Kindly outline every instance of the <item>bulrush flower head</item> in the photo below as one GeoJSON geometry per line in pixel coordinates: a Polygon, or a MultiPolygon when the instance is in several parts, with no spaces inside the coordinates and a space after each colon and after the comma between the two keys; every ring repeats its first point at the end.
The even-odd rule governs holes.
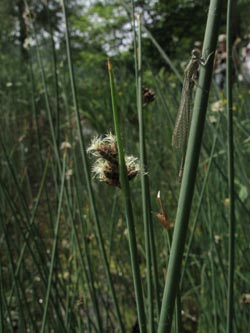
{"type": "Polygon", "coordinates": [[[72,146],[69,142],[65,141],[61,143],[60,149],[65,151],[66,150],[73,148],[72,147],[72,146]]]}
{"type": "Polygon", "coordinates": [[[89,147],[87,148],[87,152],[90,153],[95,156],[99,156],[98,155],[96,152],[98,151],[98,148],[102,142],[102,139],[100,137],[96,136],[91,140],[91,143],[89,147]]]}
{"type": "Polygon", "coordinates": [[[140,166],[136,157],[132,156],[125,156],[125,161],[127,169],[128,175],[128,179],[130,180],[134,178],[138,173],[140,170],[140,166]]]}
{"type": "Polygon", "coordinates": [[[68,152],[72,147],[72,146],[69,142],[65,141],[61,143],[60,150],[62,150],[64,153],[65,154],[69,153],[68,152]]]}
{"type": "MultiPolygon", "coordinates": [[[[120,187],[119,174],[119,167],[117,146],[116,141],[116,137],[112,133],[108,133],[104,138],[96,137],[91,141],[91,145],[87,150],[87,152],[98,158],[94,164],[92,170],[94,177],[100,181],[113,186],[120,187]]],[[[138,159],[133,156],[125,156],[125,163],[126,163],[128,179],[131,180],[137,175],[140,170],[138,159]]]]}
{"type": "Polygon", "coordinates": [[[118,156],[115,136],[110,133],[103,138],[96,136],[91,142],[91,144],[87,150],[87,152],[97,157],[101,157],[113,163],[119,164],[118,163],[118,156]]]}
{"type": "Polygon", "coordinates": [[[105,181],[103,179],[104,174],[104,170],[106,167],[107,161],[106,161],[101,158],[97,159],[92,168],[92,170],[94,177],[101,181],[105,181]]]}
{"type": "Polygon", "coordinates": [[[109,185],[120,187],[118,166],[117,164],[113,164],[106,160],[102,158],[98,158],[94,164],[92,170],[94,177],[98,179],[99,181],[104,182],[109,185]]]}

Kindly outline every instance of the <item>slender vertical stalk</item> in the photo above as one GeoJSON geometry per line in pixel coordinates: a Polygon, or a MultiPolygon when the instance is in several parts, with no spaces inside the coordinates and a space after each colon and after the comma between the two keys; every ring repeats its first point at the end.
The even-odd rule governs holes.
{"type": "Polygon", "coordinates": [[[151,206],[149,192],[149,184],[147,170],[147,160],[146,155],[145,140],[144,121],[142,111],[142,56],[141,33],[141,19],[138,14],[138,70],[137,93],[137,104],[139,123],[139,135],[140,157],[140,162],[142,171],[141,174],[142,200],[143,220],[144,224],[145,238],[146,264],[147,286],[147,299],[148,321],[148,328],[151,333],[154,331],[154,319],[153,294],[152,271],[152,254],[150,250],[150,225],[152,225],[151,212],[151,206]]]}
{"type": "Polygon", "coordinates": [[[59,91],[57,67],[57,57],[56,52],[54,38],[54,34],[51,19],[51,15],[49,10],[48,9],[48,5],[44,5],[46,9],[46,13],[49,25],[50,36],[51,42],[52,55],[53,67],[54,82],[55,96],[55,100],[56,120],[56,132],[55,130],[58,147],[60,143],[60,118],[59,99],[59,91]]]}
{"type": "Polygon", "coordinates": [[[124,332],[124,327],[121,316],[120,310],[118,304],[117,297],[115,292],[114,285],[112,280],[106,251],[105,247],[99,219],[97,212],[95,200],[92,187],[85,147],[81,125],[79,109],[76,91],[76,87],[72,61],[70,41],[68,23],[67,13],[66,12],[65,1],[61,0],[61,1],[66,29],[65,30],[66,44],[68,63],[72,94],[73,98],[74,109],[77,121],[77,127],[80,140],[79,139],[82,162],[84,167],[85,176],[89,198],[92,212],[95,223],[95,226],[98,239],[98,243],[101,256],[108,284],[110,289],[111,295],[114,305],[119,326],[121,332],[124,332]]]}
{"type": "Polygon", "coordinates": [[[214,136],[211,151],[210,151],[208,163],[205,176],[203,180],[203,182],[201,190],[199,194],[199,196],[196,213],[193,219],[193,223],[192,228],[190,232],[190,236],[186,248],[186,252],[185,250],[186,255],[185,260],[183,265],[182,274],[180,282],[180,289],[181,289],[189,260],[189,256],[191,249],[191,247],[195,233],[196,228],[198,223],[203,201],[204,199],[205,190],[208,182],[208,178],[210,174],[211,167],[214,159],[214,155],[217,139],[217,133],[219,122],[217,124],[216,133],[214,136]]]}
{"type": "MultiPolygon", "coordinates": [[[[133,40],[134,46],[134,51],[135,69],[135,78],[136,84],[137,86],[138,74],[138,64],[137,43],[137,38],[135,26],[135,7],[134,0],[131,0],[132,12],[131,18],[133,30],[134,42],[133,40]]],[[[137,89],[136,92],[137,94],[137,89]]]]}
{"type": "MultiPolygon", "coordinates": [[[[50,106],[47,86],[46,84],[45,75],[39,48],[37,44],[37,53],[38,61],[41,72],[42,83],[44,88],[44,93],[45,97],[46,107],[48,115],[53,146],[57,164],[59,175],[61,176],[62,172],[62,168],[60,158],[60,154],[58,146],[56,140],[56,135],[53,124],[52,117],[51,107],[50,106]]],[[[99,309],[95,290],[93,290],[94,281],[92,279],[90,284],[92,284],[90,293],[95,313],[97,325],[99,330],[102,330],[101,322],[101,318],[99,309]]],[[[66,202],[70,217],[72,222],[72,217],[67,189],[65,189],[65,194],[66,202]]],[[[81,253],[80,246],[80,242],[77,236],[78,236],[76,230],[75,225],[72,223],[75,236],[76,236],[79,253],[81,253]]],[[[80,256],[80,261],[82,268],[83,272],[85,272],[86,268],[83,262],[82,254],[80,256]]],[[[54,306],[54,301],[51,294],[50,296],[50,301],[52,301],[54,306]]],[[[58,307],[55,306],[55,310],[58,311],[58,307]]],[[[57,189],[57,182],[56,185],[56,191],[57,189]]],[[[35,36],[36,39],[36,33],[35,36]]]]}
{"type": "Polygon", "coordinates": [[[211,210],[210,197],[209,193],[211,192],[208,189],[207,198],[207,205],[208,209],[207,210],[207,226],[209,234],[210,240],[210,247],[208,255],[211,266],[211,293],[213,308],[213,312],[211,313],[211,317],[214,325],[213,328],[213,332],[215,333],[219,333],[218,322],[216,295],[216,285],[217,279],[216,281],[215,260],[215,250],[214,252],[215,247],[213,229],[212,223],[213,219],[211,215],[211,210]]]}
{"type": "Polygon", "coordinates": [[[55,225],[54,238],[53,247],[51,256],[50,269],[48,281],[48,285],[46,294],[44,310],[43,315],[41,333],[44,333],[46,330],[47,319],[48,309],[51,291],[52,285],[52,280],[55,263],[57,246],[59,233],[59,229],[61,217],[61,210],[63,197],[64,189],[65,174],[66,160],[66,155],[64,155],[63,165],[63,169],[61,177],[62,177],[61,182],[61,186],[59,199],[58,206],[57,217],[55,225]]]}
{"type": "Polygon", "coordinates": [[[227,316],[227,333],[233,333],[234,309],[234,277],[235,255],[235,219],[234,196],[234,146],[233,139],[234,141],[233,126],[232,97],[232,17],[233,1],[228,0],[227,5],[227,69],[226,84],[227,104],[228,126],[228,183],[230,204],[229,211],[229,240],[228,255],[229,259],[228,282],[228,289],[227,293],[228,297],[227,316]]]}
{"type": "Polygon", "coordinates": [[[157,41],[148,29],[144,26],[143,25],[143,29],[146,33],[149,38],[160,54],[165,61],[169,66],[173,72],[176,76],[179,81],[182,82],[182,78],[179,72],[171,60],[164,51],[157,41]]]}
{"type": "MultiPolygon", "coordinates": [[[[29,224],[30,226],[34,223],[35,219],[35,217],[39,203],[40,203],[41,195],[45,185],[45,182],[47,174],[48,165],[48,161],[47,159],[45,167],[38,192],[35,202],[31,217],[30,218],[29,224]]],[[[22,266],[27,244],[25,241],[20,252],[19,258],[18,258],[15,272],[15,276],[18,277],[20,271],[22,266]]],[[[25,238],[27,241],[31,233],[31,229],[29,229],[25,235],[25,238]]],[[[11,290],[10,295],[11,297],[14,290],[14,285],[12,285],[12,289],[11,290]]]]}
{"type": "MultiPolygon", "coordinates": [[[[141,174],[142,194],[142,201],[145,197],[145,204],[143,204],[144,215],[147,220],[148,230],[148,237],[149,245],[148,250],[151,257],[150,261],[152,265],[152,275],[155,289],[156,303],[156,313],[159,318],[160,310],[160,304],[158,271],[155,247],[155,243],[153,225],[151,210],[150,192],[149,183],[149,178],[147,174],[146,165],[147,165],[145,145],[145,140],[143,119],[142,106],[142,56],[141,37],[141,33],[142,23],[140,18],[138,21],[138,49],[137,46],[137,36],[134,30],[134,40],[135,66],[136,91],[139,126],[140,153],[140,161],[143,168],[144,168],[145,174],[141,174]]],[[[132,4],[133,8],[132,13],[134,19],[134,1],[132,0],[132,4]]],[[[145,234],[145,240],[147,237],[145,234]]],[[[135,30],[135,23],[134,28],[135,30]]]]}
{"type": "MultiPolygon", "coordinates": [[[[172,61],[171,60],[167,55],[154,37],[151,33],[142,22],[142,26],[148,37],[156,48],[162,57],[169,66],[170,68],[175,74],[177,78],[180,82],[182,82],[182,78],[179,72],[172,61]]],[[[121,2],[127,13],[130,17],[130,11],[128,6],[124,0],[121,1],[121,2]]],[[[131,0],[132,6],[132,16],[133,14],[132,20],[134,20],[134,2],[135,1],[131,0]]],[[[135,56],[135,62],[137,57],[138,56],[135,56]]]]}
{"type": "Polygon", "coordinates": [[[26,328],[25,311],[26,309],[24,308],[22,300],[23,293],[22,292],[23,287],[20,282],[18,278],[14,276],[16,275],[14,273],[15,271],[13,253],[11,252],[11,248],[10,239],[8,235],[8,231],[7,230],[5,221],[0,210],[0,226],[2,230],[1,230],[4,237],[8,257],[9,261],[11,277],[15,287],[16,307],[16,311],[18,311],[19,325],[19,329],[24,332],[25,332],[27,327],[26,328]]]}
{"type": "Polygon", "coordinates": [[[158,333],[171,332],[171,328],[174,304],[180,280],[182,259],[185,245],[185,241],[188,227],[189,218],[194,190],[196,173],[198,165],[203,131],[208,100],[208,96],[212,75],[214,53],[217,41],[221,10],[222,0],[211,0],[208,16],[203,49],[207,55],[213,52],[212,56],[209,58],[205,68],[201,68],[195,99],[193,115],[189,137],[184,172],[181,187],[176,219],[166,280],[158,329],[158,333]]]}
{"type": "Polygon", "coordinates": [[[175,332],[177,333],[181,333],[182,331],[182,323],[181,306],[181,292],[179,287],[179,290],[177,290],[175,306],[175,332]]]}
{"type": "Polygon", "coordinates": [[[115,131],[117,142],[118,153],[119,159],[119,165],[120,181],[125,203],[126,218],[128,229],[129,246],[130,250],[131,261],[133,277],[136,299],[138,318],[140,330],[141,333],[146,332],[146,321],[142,288],[141,279],[138,261],[137,246],[135,228],[132,207],[130,191],[127,174],[127,168],[125,162],[123,150],[123,145],[122,141],[118,114],[115,93],[114,81],[111,63],[108,59],[108,66],[110,82],[111,95],[113,114],[115,131]]]}
{"type": "MultiPolygon", "coordinates": [[[[36,126],[36,137],[39,153],[39,158],[41,171],[44,167],[44,164],[42,154],[42,145],[41,134],[39,130],[38,119],[38,110],[36,106],[35,97],[35,88],[34,71],[32,57],[30,56],[29,64],[30,74],[30,78],[31,96],[32,110],[33,116],[36,126]]],[[[47,184],[45,184],[45,188],[46,202],[48,209],[48,215],[51,228],[53,228],[53,215],[49,198],[48,188],[47,184]]]]}
{"type": "Polygon", "coordinates": [[[4,333],[4,310],[5,300],[5,296],[3,292],[4,289],[3,288],[2,271],[2,266],[0,261],[0,297],[1,301],[0,306],[0,333],[4,333]]]}

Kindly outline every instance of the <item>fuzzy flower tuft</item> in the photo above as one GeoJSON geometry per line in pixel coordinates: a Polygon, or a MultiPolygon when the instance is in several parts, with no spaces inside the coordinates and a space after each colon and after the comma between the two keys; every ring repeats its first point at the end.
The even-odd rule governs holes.
{"type": "Polygon", "coordinates": [[[113,163],[117,162],[118,155],[115,136],[110,133],[103,138],[97,136],[92,139],[91,144],[87,150],[87,152],[92,154],[94,156],[103,158],[113,163]]]}
{"type": "Polygon", "coordinates": [[[140,168],[140,164],[139,166],[138,159],[136,157],[132,156],[125,156],[125,161],[127,169],[128,175],[128,179],[130,180],[134,178],[138,173],[141,169],[140,168]]]}
{"type": "MultiPolygon", "coordinates": [[[[116,137],[111,133],[106,134],[104,138],[98,137],[93,138],[87,152],[98,158],[93,165],[92,170],[94,177],[100,181],[112,186],[120,187],[119,174],[119,166],[117,146],[116,141],[116,137]]],[[[127,169],[128,179],[131,180],[137,175],[140,170],[138,159],[132,156],[125,156],[125,161],[127,169]]]]}

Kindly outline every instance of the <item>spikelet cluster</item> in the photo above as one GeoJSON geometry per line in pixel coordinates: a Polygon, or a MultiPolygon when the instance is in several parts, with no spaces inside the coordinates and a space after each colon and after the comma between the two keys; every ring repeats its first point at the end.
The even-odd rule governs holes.
{"type": "MultiPolygon", "coordinates": [[[[97,158],[92,168],[93,176],[100,181],[113,186],[120,187],[119,174],[119,165],[116,138],[112,133],[107,133],[103,138],[97,136],[93,138],[90,145],[86,151],[91,154],[97,158]]],[[[137,175],[140,170],[138,159],[133,156],[125,156],[125,161],[127,169],[128,179],[131,180],[137,175]]]]}

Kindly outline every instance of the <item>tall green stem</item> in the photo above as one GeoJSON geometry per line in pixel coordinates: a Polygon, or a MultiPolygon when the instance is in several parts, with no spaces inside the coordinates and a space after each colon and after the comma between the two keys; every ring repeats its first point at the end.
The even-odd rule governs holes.
{"type": "MultiPolygon", "coordinates": [[[[133,40],[134,47],[134,51],[135,69],[135,79],[137,85],[138,75],[138,62],[137,57],[138,59],[137,48],[137,38],[135,26],[135,7],[134,0],[131,0],[131,4],[132,8],[131,13],[131,18],[133,30],[134,42],[133,40]]],[[[137,89],[136,92],[137,94],[137,89]]],[[[127,8],[126,9],[127,11],[127,8]]]]}
{"type": "Polygon", "coordinates": [[[124,326],[122,321],[121,314],[119,308],[116,294],[111,276],[107,255],[105,247],[99,219],[97,212],[93,191],[91,183],[89,169],[87,159],[85,146],[81,126],[79,109],[76,91],[75,76],[74,76],[72,60],[71,51],[69,32],[68,25],[68,21],[65,4],[65,0],[61,0],[63,11],[66,28],[65,32],[66,38],[66,45],[68,61],[70,79],[71,83],[71,87],[73,98],[74,108],[77,121],[77,125],[78,133],[80,138],[79,143],[80,141],[81,154],[82,162],[84,167],[85,175],[89,197],[90,202],[93,216],[95,223],[96,231],[98,239],[98,243],[104,267],[107,280],[110,290],[115,309],[118,322],[121,332],[124,332],[124,326]]]}
{"type": "Polygon", "coordinates": [[[3,288],[2,271],[2,266],[0,261],[0,295],[2,302],[1,300],[0,307],[0,333],[4,333],[4,306],[5,300],[4,296],[5,297],[3,292],[3,288]]]}
{"type": "Polygon", "coordinates": [[[228,126],[228,177],[229,197],[230,201],[229,214],[229,242],[228,253],[229,259],[228,282],[228,289],[227,293],[228,295],[227,318],[227,333],[233,333],[234,308],[233,304],[234,300],[234,276],[235,254],[235,219],[234,196],[234,146],[233,123],[232,100],[232,12],[232,7],[234,1],[228,0],[227,7],[227,69],[226,84],[227,104],[228,126]]]}
{"type": "Polygon", "coordinates": [[[43,316],[42,323],[41,333],[44,333],[46,329],[48,309],[50,297],[52,286],[52,282],[53,274],[55,267],[54,268],[56,261],[56,253],[58,241],[59,231],[61,216],[61,210],[63,197],[64,189],[65,173],[66,155],[64,155],[63,164],[63,168],[61,178],[62,176],[61,182],[61,186],[58,205],[57,217],[55,225],[54,238],[54,240],[52,252],[51,256],[50,269],[48,281],[48,285],[46,294],[44,310],[43,316]]]}
{"type": "Polygon", "coordinates": [[[201,68],[195,99],[193,115],[188,144],[184,172],[181,187],[176,219],[166,280],[161,310],[158,333],[162,333],[171,332],[171,327],[173,314],[173,310],[177,291],[179,286],[181,271],[181,266],[185,243],[194,190],[195,180],[198,164],[200,152],[203,130],[204,127],[209,90],[212,76],[214,54],[217,41],[220,19],[222,0],[211,0],[209,10],[205,35],[203,51],[207,55],[213,52],[212,56],[209,58],[205,68],[201,68]]]}
{"type": "Polygon", "coordinates": [[[145,238],[145,242],[147,275],[147,301],[148,305],[147,308],[148,312],[149,332],[154,332],[154,318],[153,314],[154,310],[153,303],[153,294],[152,271],[152,254],[150,250],[150,229],[152,224],[151,213],[151,207],[149,191],[149,183],[147,171],[147,160],[146,155],[145,140],[144,121],[142,111],[142,58],[141,35],[141,20],[139,15],[138,18],[138,70],[137,93],[137,104],[139,123],[139,135],[140,157],[140,162],[142,170],[141,175],[142,199],[143,218],[144,224],[145,238]]]}
{"type": "Polygon", "coordinates": [[[119,165],[120,181],[124,199],[126,215],[126,219],[128,228],[129,248],[130,248],[131,264],[132,268],[134,285],[136,297],[136,301],[138,317],[140,332],[142,333],[146,332],[146,321],[142,288],[141,279],[138,260],[137,247],[135,228],[134,221],[131,199],[130,191],[127,174],[127,168],[125,162],[120,128],[119,119],[117,108],[113,75],[112,68],[110,61],[108,59],[108,66],[110,82],[111,95],[113,114],[115,131],[117,142],[118,153],[119,159],[119,165]]]}
{"type": "MultiPolygon", "coordinates": [[[[143,29],[146,33],[148,37],[156,48],[164,60],[176,76],[179,81],[182,82],[182,78],[179,72],[172,61],[164,51],[157,41],[151,33],[142,22],[141,24],[142,24],[143,29]]],[[[131,16],[130,11],[128,6],[124,0],[121,1],[121,2],[126,11],[129,16],[131,16]]],[[[132,20],[134,20],[134,2],[133,0],[131,1],[132,7],[132,16],[133,14],[132,20]]],[[[137,55],[135,55],[135,60],[136,62],[137,55]]]]}

